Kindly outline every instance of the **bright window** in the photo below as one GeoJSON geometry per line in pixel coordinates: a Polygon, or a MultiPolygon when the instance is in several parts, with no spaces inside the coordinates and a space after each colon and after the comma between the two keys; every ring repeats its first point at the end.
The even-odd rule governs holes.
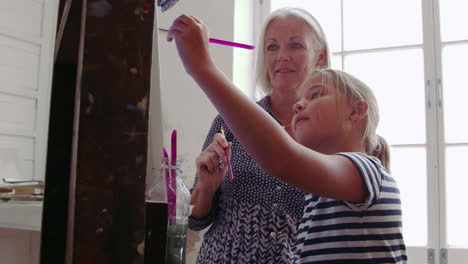
{"type": "MultiPolygon", "coordinates": [[[[456,0],[307,0],[271,0],[266,2],[272,11],[282,7],[301,7],[307,10],[319,20],[327,36],[332,54],[332,68],[342,69],[355,75],[364,81],[374,90],[379,103],[381,118],[378,131],[392,146],[392,173],[399,184],[402,198],[404,234],[411,263],[426,263],[430,252],[426,248],[447,249],[449,263],[457,263],[468,256],[468,225],[468,214],[462,212],[465,204],[465,190],[468,183],[464,163],[468,154],[468,125],[466,121],[468,91],[465,87],[468,64],[468,21],[468,2],[456,0]]],[[[436,255],[436,264],[440,260],[436,255]]]]}

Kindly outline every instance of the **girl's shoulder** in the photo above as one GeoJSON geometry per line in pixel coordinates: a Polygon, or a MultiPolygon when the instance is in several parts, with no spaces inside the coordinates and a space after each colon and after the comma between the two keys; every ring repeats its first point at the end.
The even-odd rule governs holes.
{"type": "Polygon", "coordinates": [[[369,206],[374,205],[381,197],[391,197],[399,200],[399,190],[396,182],[387,169],[382,164],[378,158],[363,153],[355,152],[344,152],[342,153],[336,153],[350,159],[358,169],[364,181],[368,192],[368,196],[366,200],[362,205],[369,206]]]}
{"type": "Polygon", "coordinates": [[[352,161],[359,169],[368,169],[370,168],[379,170],[382,173],[389,174],[389,171],[385,168],[380,160],[376,157],[360,152],[339,152],[341,153],[337,153],[337,155],[345,156],[346,157],[352,161]]]}

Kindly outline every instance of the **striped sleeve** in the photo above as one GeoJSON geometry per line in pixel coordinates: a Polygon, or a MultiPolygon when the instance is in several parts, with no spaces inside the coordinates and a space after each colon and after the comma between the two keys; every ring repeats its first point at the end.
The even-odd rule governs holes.
{"type": "Polygon", "coordinates": [[[385,169],[377,158],[366,155],[362,153],[352,152],[346,153],[338,153],[338,154],[346,157],[352,161],[358,169],[364,181],[369,194],[365,202],[357,204],[352,202],[351,204],[358,207],[368,207],[376,203],[379,199],[381,195],[383,178],[386,176],[385,169]]]}
{"type": "Polygon", "coordinates": [[[397,263],[401,264],[407,262],[406,248],[402,234],[401,205],[398,187],[396,182],[382,165],[378,159],[361,153],[337,153],[353,162],[360,173],[368,191],[368,196],[365,202],[359,204],[323,197],[316,197],[312,194],[307,196],[308,200],[301,223],[298,229],[298,248],[300,252],[300,263],[321,263],[325,264],[358,263],[397,263]]]}

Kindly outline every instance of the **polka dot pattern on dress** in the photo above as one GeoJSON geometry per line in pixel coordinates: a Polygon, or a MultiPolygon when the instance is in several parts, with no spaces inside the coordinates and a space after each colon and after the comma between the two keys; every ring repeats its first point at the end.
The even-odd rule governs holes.
{"type": "MultiPolygon", "coordinates": [[[[233,263],[242,259],[256,260],[256,263],[290,263],[292,257],[295,253],[293,248],[296,238],[296,228],[303,214],[305,193],[263,172],[234,136],[222,118],[218,115],[213,122],[203,148],[204,149],[211,143],[214,136],[223,127],[228,141],[232,142],[232,150],[231,163],[234,176],[234,181],[230,181],[227,175],[213,198],[213,205],[210,215],[203,219],[190,219],[189,224],[190,229],[199,230],[205,228],[211,224],[210,230],[206,233],[200,252],[197,263],[217,263],[221,260],[224,262],[233,263]]],[[[258,102],[260,106],[278,121],[272,113],[269,95],[258,102]]],[[[194,186],[199,179],[196,177],[194,186]]]]}

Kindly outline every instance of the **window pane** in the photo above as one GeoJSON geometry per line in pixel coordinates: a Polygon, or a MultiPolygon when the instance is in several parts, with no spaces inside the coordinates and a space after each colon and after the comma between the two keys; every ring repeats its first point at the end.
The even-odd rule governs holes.
{"type": "Polygon", "coordinates": [[[461,247],[468,248],[467,237],[468,239],[468,215],[466,212],[466,188],[468,185],[468,180],[466,166],[466,160],[468,156],[468,147],[447,147],[446,152],[446,170],[447,176],[446,189],[447,223],[447,242],[449,246],[456,247],[461,247]]]}
{"type": "Polygon", "coordinates": [[[468,40],[468,30],[466,26],[460,26],[463,25],[468,25],[468,18],[467,14],[468,6],[468,1],[452,0],[444,0],[439,2],[440,7],[441,35],[442,41],[464,40],[468,40]]]}
{"type": "MultiPolygon", "coordinates": [[[[254,67],[254,52],[251,50],[236,48],[233,51],[233,83],[239,88],[249,97],[253,97],[253,93],[255,80],[254,67]]],[[[251,0],[235,0],[234,23],[234,42],[243,43],[251,45],[255,45],[254,34],[254,28],[250,26],[254,24],[254,10],[251,6],[251,0]]]]}
{"type": "Polygon", "coordinates": [[[418,49],[413,49],[409,50],[403,50],[350,55],[345,57],[344,69],[365,82],[372,88],[377,97],[380,110],[380,123],[378,129],[378,133],[387,139],[390,144],[425,144],[425,102],[423,66],[423,57],[422,50],[418,49]]]}
{"type": "Polygon", "coordinates": [[[332,56],[331,57],[331,68],[336,69],[342,70],[342,56],[340,55],[334,55],[332,56]]]}
{"type": "Polygon", "coordinates": [[[421,6],[421,0],[358,0],[345,0],[343,5],[344,33],[344,46],[345,50],[349,50],[375,48],[417,44],[422,44],[422,29],[421,6]]]}
{"type": "Polygon", "coordinates": [[[282,7],[300,7],[305,9],[311,13],[319,22],[324,30],[330,46],[331,52],[341,51],[341,0],[306,0],[308,1],[300,0],[271,0],[271,10],[273,11],[282,7]]]}
{"type": "Polygon", "coordinates": [[[446,142],[453,143],[457,143],[468,142],[468,122],[464,121],[468,112],[468,104],[465,102],[468,97],[468,89],[466,89],[466,70],[468,67],[468,44],[463,45],[449,46],[443,48],[442,52],[443,82],[444,111],[445,129],[445,136],[446,142]]]}
{"type": "Polygon", "coordinates": [[[426,152],[425,148],[398,148],[396,147],[391,149],[391,167],[392,175],[397,182],[400,189],[401,195],[403,215],[403,231],[405,242],[407,246],[427,246],[427,224],[428,220],[427,215],[427,191],[426,168],[426,152]]]}

